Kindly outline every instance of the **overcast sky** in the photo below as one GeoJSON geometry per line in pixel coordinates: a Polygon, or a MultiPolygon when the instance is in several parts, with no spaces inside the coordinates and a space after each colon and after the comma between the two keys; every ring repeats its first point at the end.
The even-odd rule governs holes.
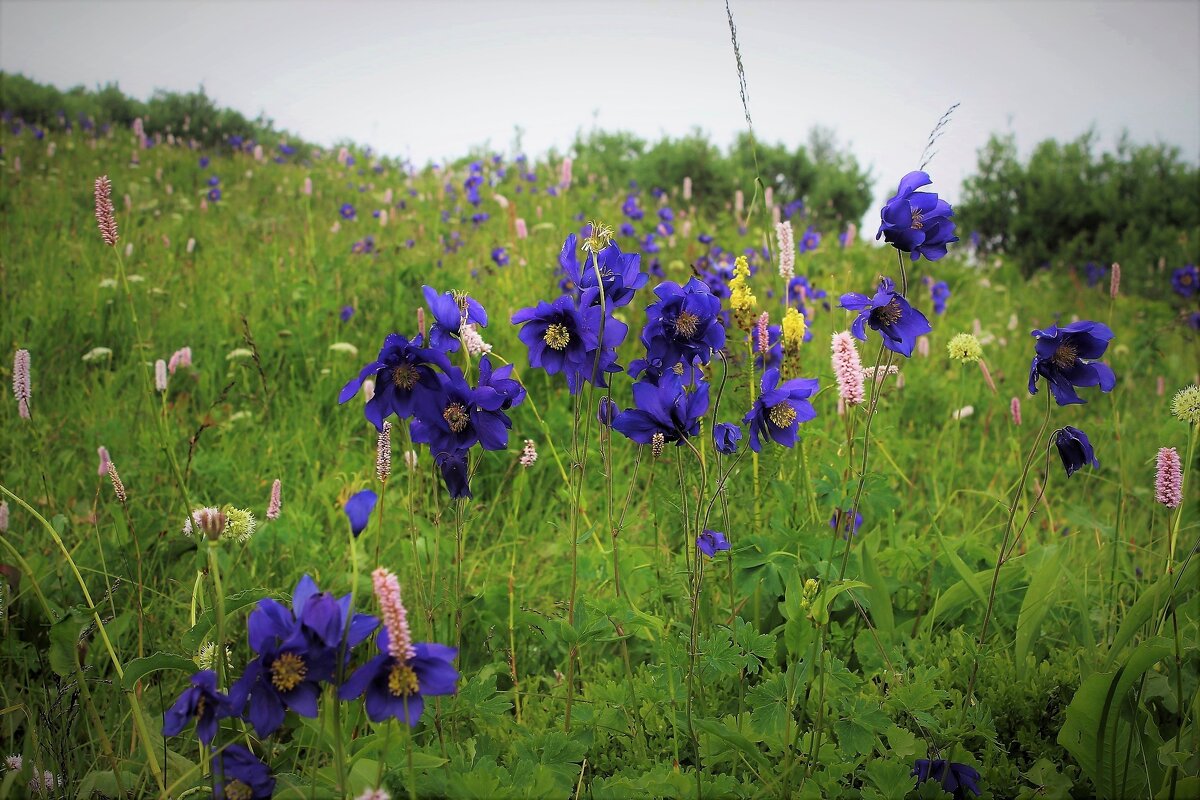
{"type": "MultiPolygon", "coordinates": [[[[324,145],[345,137],[417,161],[458,156],[477,143],[508,151],[518,124],[528,153],[568,146],[578,128],[628,129],[647,137],[682,134],[698,125],[723,145],[745,127],[723,2],[550,2],[188,2],[72,2],[0,0],[0,68],[63,87],[117,81],[127,93],[146,98],[155,88],[190,90],[202,85],[217,102],[253,116],[265,111],[278,125],[324,145]]],[[[930,168],[937,189],[954,200],[989,132],[1013,130],[1023,151],[1045,137],[1073,138],[1094,124],[1107,144],[1124,128],[1140,141],[1166,141],[1180,146],[1191,161],[1200,157],[1200,2],[986,2],[759,2],[732,0],[757,135],[762,139],[798,144],[815,123],[830,127],[874,173],[876,196],[886,198],[902,174],[916,167],[928,130],[951,103],[962,102],[930,168]]]]}

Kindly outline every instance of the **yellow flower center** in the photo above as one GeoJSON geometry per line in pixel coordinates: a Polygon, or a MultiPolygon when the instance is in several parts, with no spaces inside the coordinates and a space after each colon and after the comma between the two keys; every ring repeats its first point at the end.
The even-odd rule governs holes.
{"type": "Polygon", "coordinates": [[[414,366],[408,363],[404,363],[394,368],[391,374],[391,378],[394,384],[399,388],[403,390],[411,390],[416,384],[419,378],[419,374],[414,366]]]}
{"type": "Polygon", "coordinates": [[[769,408],[767,414],[769,420],[775,425],[780,428],[787,428],[795,421],[797,414],[794,408],[787,403],[780,403],[769,408]]]}
{"type": "Polygon", "coordinates": [[[293,689],[303,681],[307,672],[307,668],[303,660],[299,655],[292,653],[284,653],[274,660],[270,668],[271,676],[271,681],[275,688],[281,691],[289,691],[293,689]]]}
{"type": "Polygon", "coordinates": [[[544,334],[543,339],[546,344],[553,349],[559,351],[563,350],[570,342],[570,333],[565,325],[558,323],[552,323],[547,328],[544,334]]]}
{"type": "Polygon", "coordinates": [[[697,333],[699,325],[699,319],[697,315],[687,311],[683,311],[677,317],[674,325],[677,335],[686,338],[691,338],[697,333]]]}
{"type": "Polygon", "coordinates": [[[460,433],[467,427],[470,418],[466,408],[463,404],[457,402],[453,402],[447,405],[443,413],[443,417],[449,426],[451,431],[455,433],[460,433]]]}
{"type": "Polygon", "coordinates": [[[250,786],[240,780],[235,779],[224,786],[224,797],[228,800],[252,800],[253,796],[253,791],[250,786]]]}
{"type": "Polygon", "coordinates": [[[1068,342],[1063,342],[1056,350],[1050,360],[1050,362],[1060,369],[1067,369],[1074,365],[1077,359],[1077,348],[1072,344],[1068,342]]]}
{"type": "Polygon", "coordinates": [[[413,669],[406,664],[398,661],[392,668],[388,677],[388,690],[394,697],[408,697],[416,694],[419,688],[419,684],[417,676],[413,669]]]}

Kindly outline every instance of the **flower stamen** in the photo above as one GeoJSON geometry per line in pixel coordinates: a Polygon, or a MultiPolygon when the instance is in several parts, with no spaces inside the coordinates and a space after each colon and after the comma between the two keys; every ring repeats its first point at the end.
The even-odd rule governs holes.
{"type": "Polygon", "coordinates": [[[1077,359],[1077,348],[1071,342],[1064,342],[1058,347],[1053,355],[1050,359],[1051,363],[1060,369],[1067,369],[1074,365],[1077,359]]]}
{"type": "Polygon", "coordinates": [[[797,414],[794,408],[789,403],[781,403],[770,407],[767,413],[768,419],[775,425],[780,428],[788,428],[796,420],[797,414]]]}
{"type": "Polygon", "coordinates": [[[388,689],[391,695],[397,697],[409,697],[417,694],[419,687],[419,682],[416,674],[411,667],[404,663],[398,661],[389,672],[388,681],[388,689]]]}
{"type": "Polygon", "coordinates": [[[570,333],[567,327],[560,323],[551,323],[547,328],[543,336],[543,340],[548,346],[557,351],[560,351],[566,348],[570,341],[570,333]]]}
{"type": "Polygon", "coordinates": [[[399,388],[406,391],[413,389],[419,379],[419,374],[416,368],[412,364],[404,363],[392,369],[391,378],[393,383],[399,388]]]}
{"type": "Polygon", "coordinates": [[[469,415],[466,408],[463,404],[456,402],[452,402],[446,406],[443,413],[443,417],[449,426],[451,431],[455,433],[460,433],[466,428],[469,422],[469,415]]]}
{"type": "Polygon", "coordinates": [[[699,319],[697,315],[687,311],[682,311],[676,318],[674,325],[676,334],[685,338],[691,338],[697,333],[699,325],[699,319]]]}
{"type": "Polygon", "coordinates": [[[274,660],[270,668],[272,685],[280,691],[290,691],[303,682],[307,673],[307,668],[302,658],[297,654],[288,652],[282,654],[274,660]]]}
{"type": "Polygon", "coordinates": [[[894,295],[887,304],[872,311],[872,316],[877,323],[883,326],[888,326],[895,325],[900,319],[903,313],[897,298],[894,295]]]}

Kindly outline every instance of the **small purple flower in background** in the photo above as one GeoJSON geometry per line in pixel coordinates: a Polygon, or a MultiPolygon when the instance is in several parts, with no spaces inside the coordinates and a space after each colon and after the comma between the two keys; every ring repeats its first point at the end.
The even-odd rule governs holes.
{"type": "Polygon", "coordinates": [[[713,433],[714,445],[718,452],[724,455],[732,455],[737,452],[738,444],[743,435],[740,427],[731,423],[718,423],[714,426],[713,433]]]}
{"type": "Polygon", "coordinates": [[[232,744],[225,747],[213,762],[214,798],[225,798],[241,800],[264,800],[272,796],[276,780],[271,776],[269,767],[251,753],[248,749],[241,745],[232,744]]]}
{"type": "MultiPolygon", "coordinates": [[[[830,527],[836,531],[840,529],[850,527],[842,522],[849,514],[849,510],[835,510],[835,511],[829,522],[830,527]]],[[[853,526],[849,533],[843,532],[844,539],[857,534],[863,522],[863,518],[861,514],[856,512],[853,526]]]]}
{"type": "Polygon", "coordinates": [[[872,298],[856,293],[845,293],[840,300],[841,308],[860,312],[851,327],[852,334],[861,341],[866,341],[865,325],[880,332],[885,348],[909,358],[918,337],[931,331],[932,327],[921,312],[912,308],[904,297],[896,292],[893,281],[886,277],[881,280],[877,291],[872,298]]]}
{"type": "Polygon", "coordinates": [[[797,441],[799,424],[813,419],[818,415],[809,400],[818,390],[818,380],[797,378],[780,384],[778,369],[769,369],[764,372],[761,382],[761,394],[742,420],[749,428],[750,447],[756,453],[762,448],[761,438],[767,437],[785,447],[793,447],[797,441]]]}
{"type": "Polygon", "coordinates": [[[220,188],[213,187],[215,188],[210,189],[207,195],[208,200],[215,203],[220,201],[222,197],[222,192],[220,188]]]}
{"type": "Polygon", "coordinates": [[[510,259],[505,248],[503,247],[497,247],[492,250],[491,255],[492,260],[498,267],[502,267],[506,266],[510,263],[510,259]]]}
{"type": "Polygon", "coordinates": [[[955,800],[965,800],[968,792],[978,797],[981,793],[977,785],[980,778],[978,771],[967,765],[940,760],[917,759],[910,775],[917,778],[917,785],[932,779],[938,782],[944,791],[951,793],[955,800]]]}
{"type": "Polygon", "coordinates": [[[355,308],[351,305],[347,305],[342,307],[339,313],[339,316],[342,322],[347,322],[355,315],[355,308]]]}
{"type": "Polygon", "coordinates": [[[930,290],[931,298],[933,305],[934,313],[940,315],[945,313],[946,309],[946,303],[951,294],[946,281],[938,281],[931,286],[930,290]]]}
{"type": "Polygon", "coordinates": [[[923,256],[932,262],[946,255],[948,244],[959,240],[954,234],[955,225],[951,218],[953,211],[947,202],[938,198],[936,193],[915,191],[920,187],[933,183],[928,173],[915,171],[906,175],[900,182],[897,194],[889,199],[881,211],[881,223],[876,238],[882,237],[899,251],[910,253],[912,260],[916,261],[923,256]]]}
{"type": "Polygon", "coordinates": [[[725,551],[730,550],[731,546],[723,533],[709,529],[705,529],[696,539],[696,546],[698,550],[709,558],[713,558],[718,551],[725,551]]]}
{"type": "Polygon", "coordinates": [[[1093,448],[1088,438],[1084,432],[1071,426],[1066,426],[1054,433],[1055,444],[1058,450],[1068,478],[1075,472],[1089,463],[1095,468],[1099,468],[1100,464],[1094,454],[1093,448]]]}
{"type": "Polygon", "coordinates": [[[354,220],[356,217],[356,209],[351,203],[344,203],[340,208],[339,213],[344,220],[354,220]]]}
{"type": "Polygon", "coordinates": [[[1105,324],[1082,320],[1062,327],[1053,326],[1044,330],[1034,330],[1031,335],[1035,337],[1035,355],[1031,364],[1028,389],[1030,394],[1036,394],[1038,377],[1046,377],[1051,392],[1058,405],[1081,404],[1085,402],[1075,391],[1075,387],[1099,386],[1102,392],[1110,392],[1115,386],[1115,374],[1107,364],[1094,360],[1102,356],[1114,334],[1105,324]]]}
{"type": "Polygon", "coordinates": [[[1106,268],[1093,262],[1088,262],[1085,266],[1085,271],[1087,283],[1089,287],[1095,287],[1101,280],[1107,272],[1106,268]]]}
{"type": "Polygon", "coordinates": [[[1200,268],[1193,264],[1189,264],[1173,270],[1171,282],[1173,290],[1182,297],[1189,298],[1195,295],[1200,288],[1200,268]]]}
{"type": "Polygon", "coordinates": [[[209,157],[205,156],[200,156],[198,163],[200,169],[205,169],[209,166],[210,162],[209,157]]]}
{"type": "Polygon", "coordinates": [[[197,738],[206,745],[210,745],[216,736],[219,720],[227,717],[234,716],[236,712],[230,703],[229,697],[217,691],[217,676],[213,670],[203,670],[192,675],[190,687],[184,690],[173,706],[165,712],[162,732],[164,736],[174,736],[179,734],[192,719],[196,720],[197,738]]]}
{"type": "Polygon", "coordinates": [[[798,252],[802,254],[814,251],[820,247],[821,236],[813,227],[809,226],[802,237],[798,247],[798,252]]]}
{"type": "Polygon", "coordinates": [[[359,492],[350,497],[345,504],[344,509],[351,527],[352,534],[356,537],[366,528],[373,510],[378,500],[378,496],[374,491],[367,489],[359,492]]]}
{"type": "Polygon", "coordinates": [[[213,175],[208,178],[207,183],[210,187],[217,187],[220,183],[220,179],[217,175],[213,175]]]}

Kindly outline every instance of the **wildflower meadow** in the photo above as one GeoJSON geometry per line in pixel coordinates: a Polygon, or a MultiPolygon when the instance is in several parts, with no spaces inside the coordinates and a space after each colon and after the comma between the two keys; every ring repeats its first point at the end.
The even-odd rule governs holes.
{"type": "MultiPolygon", "coordinates": [[[[1195,231],[1157,259],[1036,267],[988,246],[941,195],[932,148],[905,173],[879,177],[890,199],[868,213],[869,231],[750,169],[731,193],[694,173],[653,186],[608,174],[595,154],[480,151],[447,163],[415,165],[352,146],[319,149],[298,139],[166,126],[154,117],[119,124],[64,114],[48,122],[7,114],[0,143],[0,323],[13,399],[0,404],[0,795],[17,797],[414,798],[1183,798],[1200,796],[1200,610],[1196,468],[1200,404],[1195,231]]],[[[930,137],[955,134],[949,115],[930,137]]]]}

